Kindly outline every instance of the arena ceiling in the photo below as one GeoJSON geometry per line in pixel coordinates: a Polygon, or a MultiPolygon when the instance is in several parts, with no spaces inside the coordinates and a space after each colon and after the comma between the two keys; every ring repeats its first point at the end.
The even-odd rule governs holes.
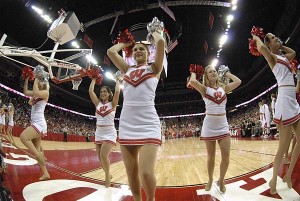
{"type": "MultiPolygon", "coordinates": [[[[264,59],[250,55],[248,48],[248,40],[251,36],[250,31],[253,25],[263,27],[266,32],[272,32],[276,34],[284,41],[291,37],[287,44],[299,52],[299,30],[300,0],[238,0],[236,10],[232,11],[229,6],[231,1],[203,1],[199,0],[187,1],[164,1],[175,15],[175,22],[165,11],[158,6],[158,0],[103,0],[99,1],[95,0],[84,1],[80,0],[62,0],[58,1],[44,0],[2,0],[0,10],[0,32],[7,34],[9,39],[18,45],[28,47],[39,47],[46,39],[49,25],[33,12],[30,6],[35,5],[45,10],[53,19],[57,19],[57,11],[62,8],[66,11],[74,11],[79,20],[86,26],[85,32],[80,31],[77,37],[82,46],[88,47],[82,40],[85,33],[93,40],[93,53],[98,59],[104,71],[117,71],[113,64],[109,66],[103,62],[106,51],[112,44],[119,30],[130,27],[136,24],[149,22],[155,16],[162,20],[169,32],[171,39],[175,40],[177,37],[178,44],[168,55],[168,76],[159,83],[157,95],[162,96],[170,94],[184,94],[195,93],[185,87],[186,79],[189,75],[188,68],[189,64],[194,63],[206,66],[215,58],[219,49],[219,39],[227,27],[226,19],[229,14],[233,14],[234,18],[228,33],[228,40],[222,49],[218,63],[228,65],[233,73],[240,77],[243,82],[239,89],[232,93],[231,97],[250,97],[261,92],[276,82],[264,59]],[[110,33],[114,23],[115,17],[103,20],[103,17],[121,11],[122,13],[118,18],[112,33],[110,33]],[[209,20],[210,12],[214,18],[212,28],[209,20]],[[206,53],[205,49],[205,40],[208,46],[206,53]],[[97,18],[99,22],[91,24],[97,18]]],[[[58,90],[62,88],[81,98],[89,100],[87,91],[90,81],[86,78],[80,86],[80,91],[72,91],[70,83],[55,86],[52,90],[58,90]]],[[[3,65],[0,65],[1,79],[6,79],[5,72],[13,75],[20,75],[20,69],[3,65]]],[[[41,49],[51,49],[55,44],[49,39],[41,49]]],[[[113,81],[105,80],[104,84],[114,87],[113,81]]],[[[69,43],[58,48],[70,48],[69,43]]]]}

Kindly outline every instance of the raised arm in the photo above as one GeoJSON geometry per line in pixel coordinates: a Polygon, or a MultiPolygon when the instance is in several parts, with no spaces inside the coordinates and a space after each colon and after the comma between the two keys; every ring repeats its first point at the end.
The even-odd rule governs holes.
{"type": "Polygon", "coordinates": [[[120,92],[120,82],[118,79],[116,82],[115,91],[112,102],[112,107],[116,108],[118,104],[120,92]]]}
{"type": "Polygon", "coordinates": [[[33,86],[33,95],[34,97],[38,97],[43,99],[47,99],[48,101],[49,95],[49,84],[46,84],[46,88],[45,90],[41,90],[38,88],[39,82],[40,82],[38,78],[35,78],[33,86]]]}
{"type": "Polygon", "coordinates": [[[276,56],[272,53],[270,51],[267,47],[261,40],[258,36],[254,35],[253,34],[253,38],[256,42],[257,50],[264,56],[272,70],[275,65],[277,61],[277,60],[276,56]]]}
{"type": "Polygon", "coordinates": [[[97,106],[99,102],[99,100],[97,96],[94,91],[94,87],[96,82],[96,80],[94,77],[91,81],[89,88],[89,95],[94,105],[97,107],[97,106]]]}
{"type": "Polygon", "coordinates": [[[24,83],[24,90],[23,91],[26,96],[33,96],[33,91],[32,90],[28,90],[28,82],[29,78],[25,78],[24,83]]]}
{"type": "Polygon", "coordinates": [[[156,50],[154,63],[152,65],[153,73],[156,73],[154,74],[159,75],[161,72],[163,68],[164,51],[165,43],[164,38],[157,32],[153,32],[152,35],[154,39],[156,46],[156,50]]]}
{"type": "Polygon", "coordinates": [[[281,48],[285,53],[285,55],[289,61],[294,60],[292,59],[296,56],[296,52],[292,49],[286,46],[282,46],[281,48]]]}
{"type": "Polygon", "coordinates": [[[188,85],[190,85],[194,88],[204,97],[206,93],[206,89],[207,89],[205,85],[201,84],[196,78],[196,74],[192,72],[191,75],[188,85]]]}
{"type": "Polygon", "coordinates": [[[131,44],[118,43],[107,50],[107,54],[108,56],[115,65],[122,73],[126,73],[129,67],[129,66],[125,61],[119,54],[118,52],[122,50],[124,48],[131,45],[131,44]]]}
{"type": "Polygon", "coordinates": [[[232,80],[232,82],[228,83],[225,87],[225,92],[227,92],[231,91],[235,89],[240,85],[242,81],[236,76],[232,74],[229,72],[228,72],[224,75],[228,78],[232,80]]]}

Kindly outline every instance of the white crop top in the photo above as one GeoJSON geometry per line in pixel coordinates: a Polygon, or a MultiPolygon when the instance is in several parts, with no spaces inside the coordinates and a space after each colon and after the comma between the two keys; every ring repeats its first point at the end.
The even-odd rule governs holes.
{"type": "Polygon", "coordinates": [[[47,102],[43,100],[45,99],[39,98],[33,98],[32,102],[31,115],[31,122],[35,122],[44,121],[44,119],[45,121],[44,112],[47,102]]]}
{"type": "Polygon", "coordinates": [[[221,87],[216,88],[208,87],[207,88],[206,93],[203,99],[205,102],[206,110],[206,114],[221,114],[226,113],[226,109],[227,97],[225,92],[223,88],[221,87]]]}
{"type": "Polygon", "coordinates": [[[96,124],[99,125],[114,125],[115,110],[112,106],[112,103],[110,102],[105,103],[99,102],[96,108],[96,116],[97,120],[96,124]]]}
{"type": "Polygon", "coordinates": [[[137,66],[129,68],[124,76],[124,81],[123,83],[124,87],[123,92],[124,100],[123,105],[134,106],[145,106],[154,105],[155,95],[156,87],[157,89],[158,80],[153,72],[152,67],[147,65],[139,65],[141,66],[137,66]]]}
{"type": "Polygon", "coordinates": [[[285,56],[276,55],[277,58],[277,62],[273,68],[272,71],[275,76],[276,79],[279,87],[283,85],[293,85],[294,87],[294,81],[291,64],[290,63],[285,56]]]}

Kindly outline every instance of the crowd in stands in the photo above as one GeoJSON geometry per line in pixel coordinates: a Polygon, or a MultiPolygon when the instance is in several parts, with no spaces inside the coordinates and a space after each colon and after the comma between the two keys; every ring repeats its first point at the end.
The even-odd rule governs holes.
{"type": "MultiPolygon", "coordinates": [[[[48,106],[47,105],[45,112],[45,117],[47,121],[48,132],[55,133],[62,133],[65,131],[70,134],[90,136],[94,134],[96,120],[86,117],[68,112],[48,106]]],[[[230,109],[227,112],[228,121],[231,129],[239,129],[242,137],[250,137],[254,135],[257,136],[261,135],[262,130],[259,118],[259,109],[258,105],[259,99],[249,104],[238,108],[230,109]]],[[[188,137],[196,137],[200,135],[201,127],[204,115],[199,115],[199,116],[165,118],[163,118],[161,120],[163,134],[166,139],[170,139],[188,137]]],[[[25,128],[30,124],[30,107],[27,103],[28,99],[24,97],[14,94],[3,89],[0,90],[2,102],[7,105],[10,102],[14,104],[15,110],[15,114],[14,118],[16,127],[17,126],[25,128]]],[[[177,100],[175,104],[164,104],[164,107],[161,107],[162,103],[158,104],[156,107],[160,117],[171,115],[203,113],[205,110],[203,102],[202,100],[183,104],[179,104],[177,100]]],[[[270,94],[266,94],[263,98],[270,100],[270,94]]],[[[118,129],[118,121],[116,121],[116,126],[118,129]]],[[[94,111],[88,112],[93,115],[94,111]]],[[[120,111],[121,107],[117,110],[120,111]]]]}

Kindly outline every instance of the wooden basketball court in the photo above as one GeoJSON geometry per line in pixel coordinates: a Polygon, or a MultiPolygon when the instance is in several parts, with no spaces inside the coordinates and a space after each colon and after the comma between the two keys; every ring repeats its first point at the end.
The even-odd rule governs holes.
{"type": "MultiPolygon", "coordinates": [[[[286,184],[281,179],[289,165],[282,165],[278,181],[278,194],[272,197],[269,193],[268,183],[272,174],[272,164],[278,145],[278,140],[270,139],[251,138],[245,139],[232,138],[230,164],[226,177],[226,193],[220,194],[218,187],[215,183],[210,191],[205,191],[204,186],[208,179],[206,168],[206,151],[204,142],[196,138],[185,138],[183,139],[168,140],[159,148],[158,159],[156,165],[157,186],[156,201],[222,200],[227,201],[256,200],[300,200],[300,160],[298,161],[293,174],[293,189],[288,189],[286,184]]],[[[25,200],[35,201],[70,200],[133,200],[129,189],[125,170],[121,155],[119,146],[115,146],[110,156],[112,178],[112,187],[108,188],[103,187],[104,174],[95,151],[95,145],[90,142],[65,142],[43,141],[48,170],[51,176],[51,180],[39,181],[40,173],[37,161],[33,159],[17,137],[16,142],[16,148],[3,140],[3,147],[8,156],[5,160],[8,166],[4,178],[4,184],[11,190],[14,201],[25,200]]],[[[220,159],[220,153],[217,147],[216,164],[214,175],[214,180],[218,180],[220,159]]]]}

